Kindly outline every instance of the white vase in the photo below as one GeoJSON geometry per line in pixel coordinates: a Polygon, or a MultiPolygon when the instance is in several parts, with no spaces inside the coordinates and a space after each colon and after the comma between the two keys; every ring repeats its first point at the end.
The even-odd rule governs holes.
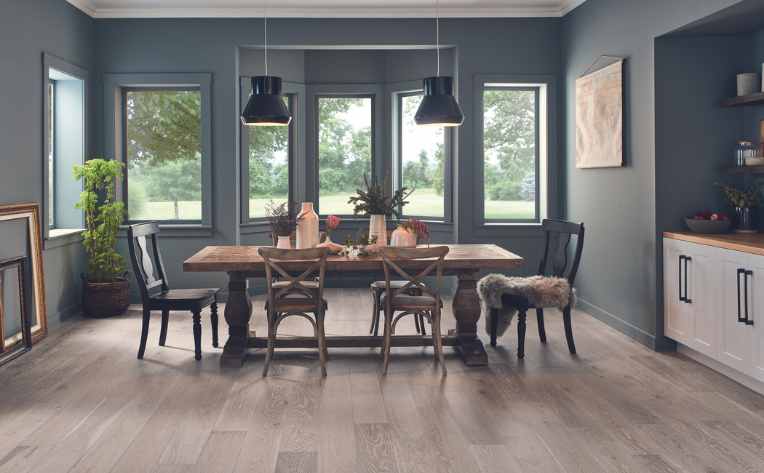
{"type": "Polygon", "coordinates": [[[392,233],[391,237],[390,246],[394,247],[409,248],[416,247],[417,243],[417,234],[403,227],[398,226],[392,233]]]}
{"type": "Polygon", "coordinates": [[[315,211],[311,202],[303,202],[300,212],[297,217],[296,242],[297,249],[304,249],[316,247],[319,243],[319,218],[315,211]]]}
{"type": "Polygon", "coordinates": [[[291,249],[291,245],[290,236],[286,235],[288,236],[278,236],[277,243],[276,247],[280,249],[291,249]]]}
{"type": "Polygon", "coordinates": [[[369,237],[370,242],[375,236],[377,237],[376,244],[379,246],[387,246],[387,235],[386,218],[384,214],[375,214],[370,216],[369,237]]]}

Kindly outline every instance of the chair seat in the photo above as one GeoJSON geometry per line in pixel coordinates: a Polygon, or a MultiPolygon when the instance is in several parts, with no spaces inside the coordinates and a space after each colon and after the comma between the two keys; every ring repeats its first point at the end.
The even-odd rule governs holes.
{"type": "MultiPolygon", "coordinates": [[[[386,290],[386,284],[384,280],[380,281],[374,281],[371,285],[371,289],[386,290]]],[[[390,285],[392,289],[399,289],[405,287],[408,281],[390,281],[390,285]]]]}
{"type": "MultiPolygon", "coordinates": [[[[316,300],[300,297],[286,297],[276,301],[274,309],[277,312],[313,312],[319,310],[319,307],[316,300]]],[[[323,310],[327,310],[328,304],[326,300],[322,299],[321,303],[323,310]]],[[[266,312],[268,309],[268,305],[266,302],[266,312]]]]}
{"type": "MultiPolygon", "coordinates": [[[[434,297],[430,295],[407,295],[402,294],[393,296],[392,303],[393,310],[427,309],[434,309],[438,303],[442,307],[442,301],[438,300],[434,297]]],[[[381,298],[381,303],[382,307],[385,307],[387,296],[386,292],[381,298]]]]}
{"type": "MultiPolygon", "coordinates": [[[[301,281],[298,286],[299,287],[314,289],[318,290],[319,285],[318,281],[308,280],[304,281],[301,281]]],[[[274,281],[271,286],[275,289],[280,289],[289,286],[290,282],[288,281],[274,281]]]]}
{"type": "Polygon", "coordinates": [[[163,301],[204,301],[209,299],[214,301],[219,289],[172,289],[150,297],[152,300],[163,301]]]}

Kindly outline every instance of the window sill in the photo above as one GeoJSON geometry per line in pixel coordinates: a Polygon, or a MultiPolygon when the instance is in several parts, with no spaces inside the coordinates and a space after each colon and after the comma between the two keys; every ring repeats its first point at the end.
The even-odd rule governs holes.
{"type": "MultiPolygon", "coordinates": [[[[186,237],[190,238],[197,237],[212,237],[214,234],[214,229],[211,225],[191,224],[176,224],[168,223],[164,224],[160,223],[160,237],[186,237]]],[[[129,225],[121,225],[118,237],[120,238],[126,238],[129,225]]]]}
{"type": "Polygon", "coordinates": [[[48,229],[48,236],[44,243],[44,247],[46,250],[70,245],[80,243],[82,240],[82,233],[85,229],[48,229]]]}

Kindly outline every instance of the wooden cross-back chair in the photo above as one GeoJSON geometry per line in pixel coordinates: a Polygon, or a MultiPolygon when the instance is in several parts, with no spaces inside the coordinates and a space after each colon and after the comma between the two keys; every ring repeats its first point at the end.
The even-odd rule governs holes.
{"type": "Polygon", "coordinates": [[[201,312],[208,306],[211,310],[212,343],[214,347],[218,347],[218,326],[217,295],[220,289],[170,289],[157,241],[159,226],[155,223],[140,223],[128,227],[128,240],[131,262],[141,296],[143,308],[143,317],[140,343],[137,358],[142,359],[144,355],[149,328],[151,310],[161,310],[162,314],[159,342],[159,346],[165,346],[166,342],[170,311],[187,311],[192,313],[195,350],[195,359],[201,360],[201,312]]]}
{"type": "Polygon", "coordinates": [[[323,296],[327,257],[329,253],[327,248],[295,249],[259,248],[258,252],[265,262],[267,294],[266,309],[268,328],[268,340],[263,376],[267,376],[272,361],[279,324],[286,318],[292,316],[300,316],[309,321],[313,327],[318,347],[322,376],[326,376],[326,366],[327,352],[324,325],[327,304],[323,296]],[[296,271],[288,270],[289,262],[311,262],[307,268],[296,271]]]}
{"type": "Polygon", "coordinates": [[[442,349],[442,341],[440,327],[442,304],[439,289],[443,273],[444,260],[449,251],[447,245],[429,248],[384,248],[380,250],[385,278],[385,291],[381,298],[381,303],[385,311],[384,341],[383,348],[383,371],[386,375],[389,363],[391,342],[395,326],[400,319],[407,315],[413,315],[415,319],[423,315],[432,322],[432,333],[435,361],[440,363],[443,374],[447,374],[442,349]],[[407,260],[429,260],[423,270],[417,272],[404,270],[399,263],[407,260]],[[425,284],[424,278],[431,276],[434,271],[436,280],[434,288],[425,284]],[[402,279],[405,283],[394,285],[391,276],[402,279]]]}
{"type": "MultiPolygon", "coordinates": [[[[567,279],[572,292],[580,263],[584,245],[584,224],[559,220],[545,219],[542,223],[545,239],[544,253],[539,265],[538,275],[558,277],[567,279]],[[575,236],[575,249],[571,256],[571,246],[575,236]]],[[[524,349],[527,309],[536,308],[539,337],[542,344],[547,342],[544,319],[544,308],[532,306],[525,298],[517,296],[504,296],[503,305],[516,307],[518,311],[518,357],[524,358],[524,349]]],[[[572,296],[571,301],[563,310],[563,318],[566,340],[571,354],[576,354],[576,349],[572,329],[571,312],[572,296]]],[[[499,316],[495,312],[492,318],[493,324],[491,328],[491,344],[495,347],[496,341],[499,316]]]]}

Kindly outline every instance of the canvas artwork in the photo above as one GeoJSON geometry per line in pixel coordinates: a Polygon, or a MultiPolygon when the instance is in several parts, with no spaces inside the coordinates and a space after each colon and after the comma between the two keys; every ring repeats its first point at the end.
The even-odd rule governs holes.
{"type": "Polygon", "coordinates": [[[623,59],[576,80],[576,168],[583,168],[619,167],[623,165],[623,59]]]}

